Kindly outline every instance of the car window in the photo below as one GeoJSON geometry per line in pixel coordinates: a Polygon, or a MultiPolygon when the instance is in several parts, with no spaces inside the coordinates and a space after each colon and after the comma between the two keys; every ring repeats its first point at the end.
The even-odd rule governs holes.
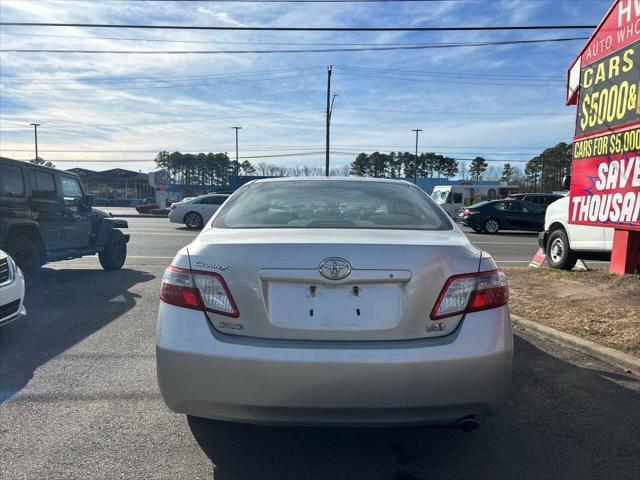
{"type": "Polygon", "coordinates": [[[507,202],[500,202],[494,205],[494,208],[498,210],[505,211],[521,211],[521,203],[517,201],[509,201],[507,202]]]}
{"type": "Polygon", "coordinates": [[[544,208],[540,206],[530,202],[523,201],[520,206],[521,206],[522,211],[528,213],[539,213],[544,211],[544,208]]]}
{"type": "Polygon", "coordinates": [[[74,201],[82,199],[82,190],[79,181],[76,179],[64,176],[62,176],[61,179],[62,193],[65,201],[74,201]]]}
{"type": "Polygon", "coordinates": [[[194,203],[198,204],[209,205],[218,205],[222,203],[222,200],[218,197],[206,197],[194,203]]]}
{"type": "Polygon", "coordinates": [[[446,215],[432,203],[430,199],[415,187],[400,183],[370,183],[351,181],[328,181],[317,181],[264,182],[252,185],[225,203],[212,225],[217,228],[326,228],[371,229],[434,230],[451,230],[452,226],[446,215]]]}
{"type": "Polygon", "coordinates": [[[40,200],[53,201],[57,200],[55,181],[55,176],[51,173],[39,171],[32,171],[32,194],[34,199],[40,200]]]}
{"type": "Polygon", "coordinates": [[[453,197],[453,203],[458,204],[462,203],[463,201],[463,196],[461,192],[454,192],[453,197]]]}
{"type": "Polygon", "coordinates": [[[16,197],[20,198],[25,196],[25,187],[22,169],[18,167],[0,164],[0,196],[11,197],[16,197]]]}

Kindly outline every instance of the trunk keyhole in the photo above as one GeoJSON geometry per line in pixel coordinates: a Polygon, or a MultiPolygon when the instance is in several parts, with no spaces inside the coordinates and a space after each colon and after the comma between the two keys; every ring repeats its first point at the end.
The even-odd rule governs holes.
{"type": "Polygon", "coordinates": [[[312,318],[314,314],[314,310],[312,309],[309,310],[309,314],[312,318]]]}
{"type": "Polygon", "coordinates": [[[358,309],[356,309],[357,316],[360,316],[361,315],[359,307],[358,309]]]}

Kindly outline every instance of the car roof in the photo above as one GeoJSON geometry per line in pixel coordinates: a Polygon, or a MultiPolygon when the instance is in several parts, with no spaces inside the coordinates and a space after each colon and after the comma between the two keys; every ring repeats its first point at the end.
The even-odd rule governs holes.
{"type": "Polygon", "coordinates": [[[509,195],[509,197],[513,197],[532,196],[561,196],[561,195],[553,193],[515,193],[517,194],[513,194],[509,195]]]}
{"type": "Polygon", "coordinates": [[[42,165],[35,164],[25,160],[17,160],[6,157],[0,157],[0,161],[22,167],[28,167],[52,172],[56,172],[78,178],[80,177],[75,173],[55,168],[42,165]]]}
{"type": "Polygon", "coordinates": [[[254,184],[259,183],[284,182],[295,182],[299,181],[310,182],[322,181],[341,182],[349,181],[353,182],[386,183],[399,183],[409,185],[413,185],[413,183],[400,179],[379,178],[348,176],[350,177],[336,177],[315,176],[311,177],[279,177],[254,180],[248,183],[254,184]]]}

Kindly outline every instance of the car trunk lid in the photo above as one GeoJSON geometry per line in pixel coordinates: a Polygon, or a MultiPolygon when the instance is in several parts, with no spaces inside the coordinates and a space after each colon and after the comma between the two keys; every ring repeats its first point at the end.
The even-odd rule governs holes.
{"type": "Polygon", "coordinates": [[[471,245],[460,231],[367,231],[332,229],[305,230],[261,229],[234,230],[212,229],[205,232],[188,248],[193,270],[216,271],[222,275],[238,307],[239,318],[230,318],[209,312],[208,317],[214,327],[223,333],[261,338],[292,340],[401,340],[443,335],[454,330],[462,316],[452,317],[435,322],[428,317],[446,280],[454,274],[478,272],[480,251],[471,245]]]}

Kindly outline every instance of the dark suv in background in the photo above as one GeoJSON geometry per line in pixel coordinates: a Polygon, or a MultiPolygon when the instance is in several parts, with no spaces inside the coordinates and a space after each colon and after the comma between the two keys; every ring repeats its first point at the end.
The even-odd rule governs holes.
{"type": "Polygon", "coordinates": [[[515,200],[529,202],[537,205],[546,209],[548,205],[564,197],[564,195],[551,193],[523,193],[519,194],[513,194],[506,197],[511,200],[515,200]]]}
{"type": "Polygon", "coordinates": [[[107,270],[120,269],[125,262],[129,237],[118,229],[128,227],[127,221],[113,218],[105,212],[93,208],[93,196],[85,194],[78,176],[65,171],[0,157],[0,249],[9,253],[28,278],[34,275],[40,266],[48,262],[98,254],[101,265],[107,270]]]}

